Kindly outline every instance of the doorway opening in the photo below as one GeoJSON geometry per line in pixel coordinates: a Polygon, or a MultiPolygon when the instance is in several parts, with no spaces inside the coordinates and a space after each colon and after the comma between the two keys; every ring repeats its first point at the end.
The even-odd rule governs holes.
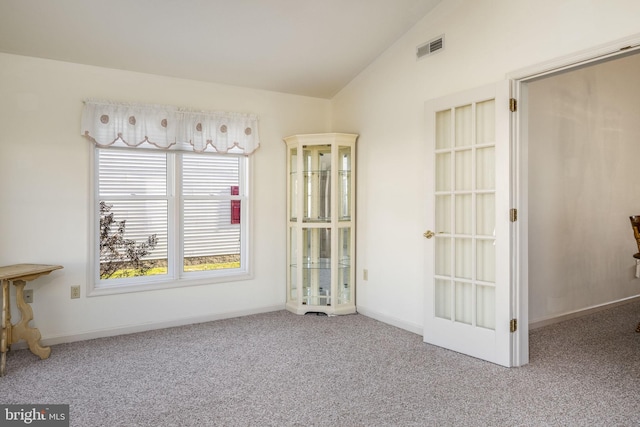
{"type": "MultiPolygon", "coordinates": [[[[635,277],[635,263],[632,257],[636,250],[628,217],[640,213],[640,190],[633,187],[640,149],[637,142],[640,137],[640,83],[636,77],[640,71],[640,37],[636,36],[580,55],[512,74],[513,91],[520,104],[515,118],[513,138],[519,172],[516,180],[519,210],[518,239],[521,320],[532,329],[620,304],[638,297],[640,282],[635,277]]],[[[521,347],[528,356],[528,345],[521,341],[521,347]]]]}

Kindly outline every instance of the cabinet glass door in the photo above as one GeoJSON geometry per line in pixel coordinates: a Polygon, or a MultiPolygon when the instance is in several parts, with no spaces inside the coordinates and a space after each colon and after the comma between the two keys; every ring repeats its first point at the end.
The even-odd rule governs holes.
{"type": "Polygon", "coordinates": [[[352,193],[351,182],[352,160],[351,147],[340,146],[338,154],[339,181],[338,212],[338,217],[339,221],[351,221],[351,191],[352,193]]]}
{"type": "Polygon", "coordinates": [[[297,163],[298,159],[297,152],[297,147],[290,148],[289,159],[289,210],[290,208],[289,216],[291,221],[297,221],[298,188],[298,184],[297,163]]]}
{"type": "Polygon", "coordinates": [[[304,222],[331,222],[331,145],[319,145],[317,146],[303,146],[304,180],[304,222]]]}
{"type": "Polygon", "coordinates": [[[339,228],[338,243],[339,254],[338,263],[338,304],[345,304],[351,302],[351,291],[352,287],[351,278],[351,260],[350,256],[351,252],[351,228],[349,227],[339,228]]]}
{"type": "Polygon", "coordinates": [[[297,289],[298,290],[297,282],[298,284],[298,268],[297,261],[298,257],[297,244],[297,236],[298,236],[296,227],[290,227],[289,232],[290,239],[289,246],[290,244],[289,255],[289,297],[288,295],[290,301],[298,301],[297,289]]]}
{"type": "Polygon", "coordinates": [[[305,228],[303,231],[303,242],[304,248],[303,257],[304,261],[303,272],[303,303],[310,305],[331,305],[331,228],[305,228]]]}
{"type": "Polygon", "coordinates": [[[287,292],[286,309],[297,314],[303,314],[311,312],[339,315],[355,313],[355,219],[356,213],[355,200],[356,144],[357,134],[323,133],[317,134],[293,135],[284,139],[287,147],[287,238],[287,292]]]}

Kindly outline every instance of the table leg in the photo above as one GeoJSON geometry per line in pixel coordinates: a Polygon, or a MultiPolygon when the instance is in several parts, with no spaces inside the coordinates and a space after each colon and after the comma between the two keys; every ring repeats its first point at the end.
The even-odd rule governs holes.
{"type": "Polygon", "coordinates": [[[11,342],[16,342],[22,339],[26,340],[32,353],[43,359],[50,357],[51,347],[42,347],[39,342],[41,338],[41,332],[36,328],[31,327],[27,324],[33,319],[33,312],[31,306],[24,301],[24,289],[26,282],[22,280],[16,280],[12,283],[16,286],[16,303],[21,313],[21,319],[17,324],[12,326],[11,331],[11,342]]]}
{"type": "Polygon", "coordinates": [[[1,286],[2,288],[2,313],[1,326],[2,328],[0,340],[0,376],[4,376],[6,372],[6,354],[8,350],[9,342],[9,329],[8,325],[10,324],[9,297],[9,280],[2,280],[1,286]]]}

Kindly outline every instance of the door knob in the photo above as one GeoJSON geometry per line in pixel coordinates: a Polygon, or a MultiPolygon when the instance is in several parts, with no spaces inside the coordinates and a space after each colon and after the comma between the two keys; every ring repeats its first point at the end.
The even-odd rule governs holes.
{"type": "Polygon", "coordinates": [[[427,230],[423,235],[425,238],[430,239],[435,236],[435,233],[430,230],[427,230]]]}

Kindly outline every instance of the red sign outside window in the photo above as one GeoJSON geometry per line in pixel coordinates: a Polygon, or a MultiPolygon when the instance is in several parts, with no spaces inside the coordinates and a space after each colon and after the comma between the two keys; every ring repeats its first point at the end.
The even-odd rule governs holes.
{"type": "MultiPolygon", "coordinates": [[[[231,200],[231,224],[240,224],[241,210],[240,200],[231,200]]],[[[239,186],[231,186],[231,195],[239,195],[239,186]]]]}

